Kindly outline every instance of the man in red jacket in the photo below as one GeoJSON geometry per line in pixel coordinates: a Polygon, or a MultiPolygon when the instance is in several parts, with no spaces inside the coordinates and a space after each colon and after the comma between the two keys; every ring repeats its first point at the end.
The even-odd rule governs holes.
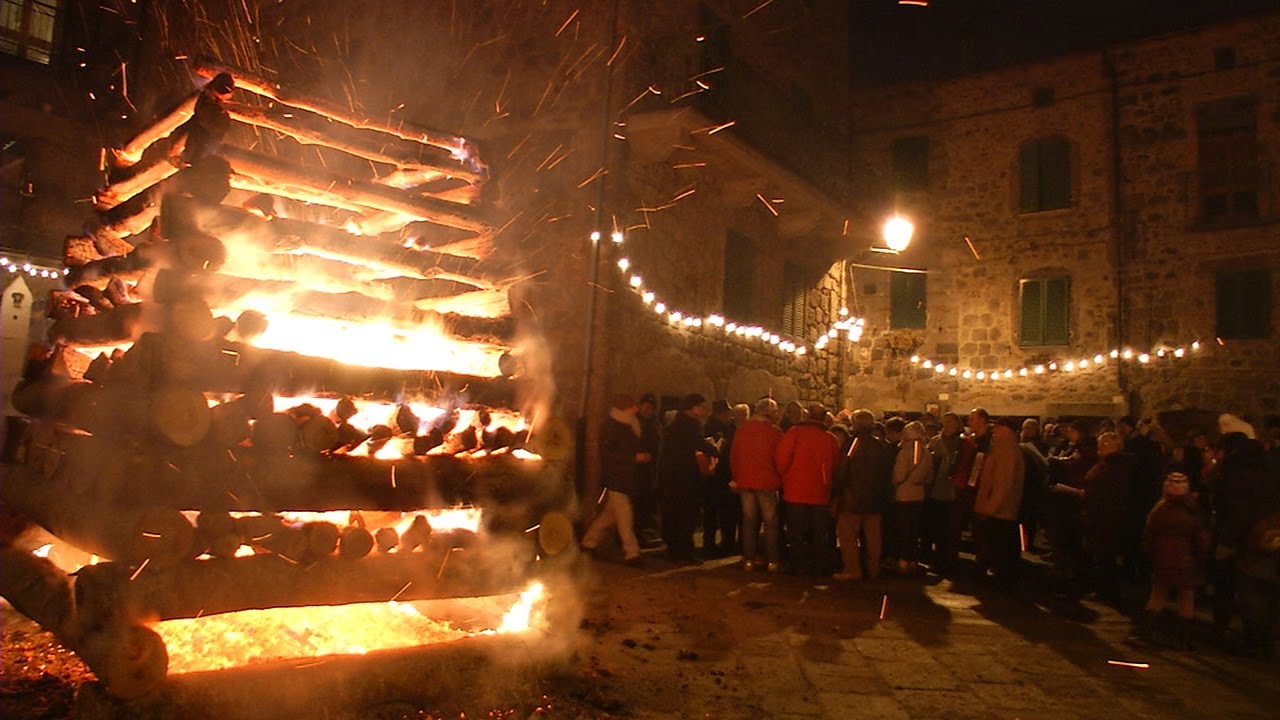
{"type": "Polygon", "coordinates": [[[783,479],[783,498],[787,504],[788,541],[793,569],[796,573],[816,575],[828,574],[830,570],[831,528],[830,503],[833,472],[839,456],[838,440],[825,429],[826,408],[819,403],[809,407],[806,419],[786,432],[776,451],[777,468],[783,479]]]}
{"type": "Polygon", "coordinates": [[[778,413],[778,404],[772,398],[763,398],[756,402],[753,415],[737,429],[730,451],[732,486],[739,493],[742,510],[741,539],[745,570],[750,571],[756,568],[760,530],[763,523],[764,549],[769,571],[774,572],[780,568],[778,507],[778,492],[782,482],[775,463],[775,452],[784,435],[775,422],[778,413]]]}

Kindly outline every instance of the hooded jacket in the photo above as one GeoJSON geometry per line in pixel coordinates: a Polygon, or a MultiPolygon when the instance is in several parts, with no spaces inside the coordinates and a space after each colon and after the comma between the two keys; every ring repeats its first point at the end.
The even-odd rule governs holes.
{"type": "Polygon", "coordinates": [[[793,426],[785,433],[775,453],[778,470],[783,479],[783,499],[789,503],[812,505],[826,505],[830,502],[833,473],[839,457],[838,441],[817,421],[806,421],[793,426]]]}
{"type": "Polygon", "coordinates": [[[1018,519],[1025,474],[1023,454],[1013,429],[997,425],[992,432],[990,450],[983,464],[978,482],[974,508],[976,514],[1009,521],[1018,519]]]}
{"type": "Polygon", "coordinates": [[[912,421],[904,427],[900,446],[893,469],[894,501],[899,502],[922,502],[932,478],[933,468],[933,460],[928,446],[925,428],[920,422],[912,421]]]}
{"type": "Polygon", "coordinates": [[[730,459],[733,482],[739,489],[762,491],[777,491],[782,485],[782,479],[776,465],[776,451],[783,437],[783,431],[766,416],[754,415],[736,431],[730,450],[730,459]]]}

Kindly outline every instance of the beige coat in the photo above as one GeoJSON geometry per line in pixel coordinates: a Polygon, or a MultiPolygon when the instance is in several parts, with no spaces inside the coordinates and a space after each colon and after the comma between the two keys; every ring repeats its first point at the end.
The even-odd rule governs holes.
{"type": "Polygon", "coordinates": [[[990,447],[982,467],[973,509],[976,514],[1005,520],[1017,520],[1022,497],[1025,467],[1023,457],[1016,435],[1012,429],[998,425],[993,429],[990,447]]]}

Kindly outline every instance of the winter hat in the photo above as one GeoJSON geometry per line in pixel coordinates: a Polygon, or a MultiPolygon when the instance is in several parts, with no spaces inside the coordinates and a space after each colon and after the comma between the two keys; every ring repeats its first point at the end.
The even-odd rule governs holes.
{"type": "Polygon", "coordinates": [[[614,395],[612,399],[612,408],[619,410],[627,410],[637,405],[631,395],[622,393],[614,395]]]}
{"type": "Polygon", "coordinates": [[[657,407],[657,399],[653,393],[645,393],[639,398],[638,404],[649,404],[657,407]]]}
{"type": "Polygon", "coordinates": [[[1241,433],[1250,439],[1256,439],[1255,431],[1251,424],[1229,413],[1224,413],[1219,416],[1218,422],[1220,433],[1224,435],[1231,433],[1241,433]]]}
{"type": "Polygon", "coordinates": [[[1172,472],[1165,476],[1163,487],[1163,491],[1164,495],[1174,497],[1182,497],[1188,495],[1190,491],[1190,481],[1186,474],[1179,472],[1172,472]]]}

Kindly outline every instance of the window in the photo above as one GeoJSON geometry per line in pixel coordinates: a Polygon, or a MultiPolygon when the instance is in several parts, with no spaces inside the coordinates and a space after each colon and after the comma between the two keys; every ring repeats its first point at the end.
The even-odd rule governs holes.
{"type": "Polygon", "coordinates": [[[928,180],[928,168],[929,140],[927,136],[913,136],[894,140],[891,147],[894,188],[900,191],[914,191],[927,189],[928,180]]]}
{"type": "Polygon", "coordinates": [[[0,0],[0,51],[47,65],[51,60],[58,0],[0,0]]]}
{"type": "Polygon", "coordinates": [[[1036,212],[1071,207],[1071,182],[1069,156],[1070,144],[1067,139],[1058,137],[1038,140],[1024,144],[1020,152],[1020,211],[1024,213],[1036,212]]]}
{"type": "Polygon", "coordinates": [[[926,327],[926,283],[927,275],[920,273],[911,273],[895,272],[890,274],[890,328],[895,329],[918,329],[926,327]]]}
{"type": "Polygon", "coordinates": [[[1271,294],[1269,270],[1239,270],[1219,272],[1216,276],[1216,333],[1219,338],[1229,339],[1267,338],[1271,333],[1271,294]]]}
{"type": "Polygon", "coordinates": [[[1205,105],[1197,112],[1199,159],[1198,166],[1201,218],[1206,222],[1215,223],[1252,220],[1258,218],[1258,195],[1260,175],[1258,159],[1259,151],[1256,128],[1257,102],[1252,98],[1238,98],[1205,105]]]}
{"type": "Polygon", "coordinates": [[[1057,346],[1069,344],[1070,277],[1062,276],[1038,279],[1025,279],[1020,282],[1020,345],[1024,347],[1033,346],[1057,346]]]}
{"type": "Polygon", "coordinates": [[[781,333],[794,338],[804,337],[806,333],[806,317],[808,284],[803,269],[788,261],[784,266],[783,281],[783,301],[781,323],[781,333]]]}
{"type": "Polygon", "coordinates": [[[751,321],[754,316],[752,308],[752,291],[755,273],[755,249],[751,238],[730,230],[726,238],[725,253],[725,268],[723,290],[723,307],[725,316],[729,319],[739,321],[751,321]]]}

